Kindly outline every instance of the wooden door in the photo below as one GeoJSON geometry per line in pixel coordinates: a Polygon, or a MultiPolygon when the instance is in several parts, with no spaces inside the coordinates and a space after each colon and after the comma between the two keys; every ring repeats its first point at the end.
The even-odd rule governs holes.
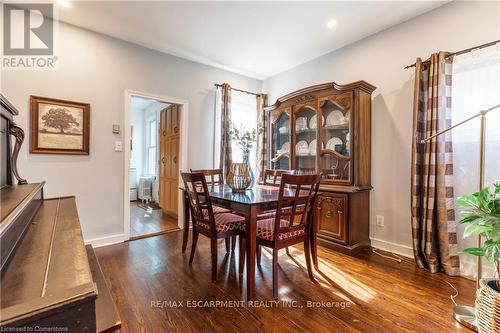
{"type": "Polygon", "coordinates": [[[176,217],[178,213],[178,204],[179,170],[179,111],[177,105],[172,105],[161,111],[160,116],[160,147],[159,200],[160,206],[165,213],[176,217]]]}
{"type": "Polygon", "coordinates": [[[318,198],[317,202],[315,218],[315,224],[319,234],[321,237],[337,243],[348,244],[348,220],[346,215],[348,211],[348,195],[335,193],[321,193],[318,198]]]}

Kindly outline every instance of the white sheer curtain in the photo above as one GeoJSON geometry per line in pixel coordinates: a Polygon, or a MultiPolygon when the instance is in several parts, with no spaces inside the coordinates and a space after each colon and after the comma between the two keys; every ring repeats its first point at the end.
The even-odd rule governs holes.
{"type": "MultiPolygon", "coordinates": [[[[453,66],[452,97],[452,122],[455,124],[484,109],[500,104],[500,44],[454,57],[453,66]]],[[[454,168],[454,174],[455,198],[465,194],[476,192],[479,186],[479,118],[453,130],[454,168]]],[[[485,179],[485,187],[500,180],[500,110],[494,110],[487,115],[487,123],[485,179]]],[[[460,253],[461,275],[474,278],[476,274],[476,257],[460,253]]],[[[457,233],[459,250],[476,246],[476,237],[462,239],[464,226],[458,225],[457,233]]],[[[483,276],[493,276],[493,270],[489,263],[483,261],[483,276]]],[[[457,222],[460,217],[460,212],[457,206],[457,222]]]]}

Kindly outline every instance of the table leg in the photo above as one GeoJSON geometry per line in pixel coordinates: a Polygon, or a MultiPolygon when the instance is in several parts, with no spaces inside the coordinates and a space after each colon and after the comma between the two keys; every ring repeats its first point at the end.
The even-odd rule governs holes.
{"type": "Polygon", "coordinates": [[[257,210],[255,206],[250,206],[247,216],[246,223],[246,236],[247,258],[246,268],[247,274],[247,301],[252,300],[255,296],[255,275],[256,253],[256,230],[257,210]]]}
{"type": "Polygon", "coordinates": [[[187,193],[183,190],[183,198],[184,196],[183,205],[183,230],[182,249],[183,254],[186,250],[189,233],[189,226],[190,214],[188,197],[187,193]]]}

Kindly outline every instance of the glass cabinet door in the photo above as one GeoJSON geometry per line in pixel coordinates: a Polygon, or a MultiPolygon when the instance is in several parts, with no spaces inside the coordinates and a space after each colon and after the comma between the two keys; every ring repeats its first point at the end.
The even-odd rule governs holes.
{"type": "Polygon", "coordinates": [[[290,117],[288,111],[276,111],[271,113],[271,167],[274,169],[279,169],[290,170],[290,143],[291,139],[290,130],[290,117]]]}
{"type": "Polygon", "coordinates": [[[293,113],[294,114],[295,136],[293,151],[294,162],[293,166],[298,174],[312,174],[316,173],[316,158],[317,144],[316,140],[317,124],[317,116],[316,103],[296,106],[293,113]]]}
{"type": "Polygon", "coordinates": [[[321,152],[319,160],[320,172],[322,172],[324,179],[334,182],[347,183],[352,181],[352,159],[351,155],[352,145],[351,130],[352,132],[351,106],[350,99],[344,97],[341,99],[342,103],[337,102],[339,98],[333,96],[320,101],[321,113],[324,120],[324,124],[320,129],[321,152]]]}

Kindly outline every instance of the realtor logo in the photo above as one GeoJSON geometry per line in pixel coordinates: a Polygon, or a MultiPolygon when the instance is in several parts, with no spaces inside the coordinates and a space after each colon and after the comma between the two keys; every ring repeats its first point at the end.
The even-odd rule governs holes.
{"type": "Polygon", "coordinates": [[[9,3],[3,5],[3,46],[2,69],[53,69],[57,59],[54,55],[54,8],[52,3],[9,3]]]}
{"type": "Polygon", "coordinates": [[[53,4],[4,4],[4,55],[53,55],[53,34],[54,30],[52,17],[53,15],[53,4]]]}

